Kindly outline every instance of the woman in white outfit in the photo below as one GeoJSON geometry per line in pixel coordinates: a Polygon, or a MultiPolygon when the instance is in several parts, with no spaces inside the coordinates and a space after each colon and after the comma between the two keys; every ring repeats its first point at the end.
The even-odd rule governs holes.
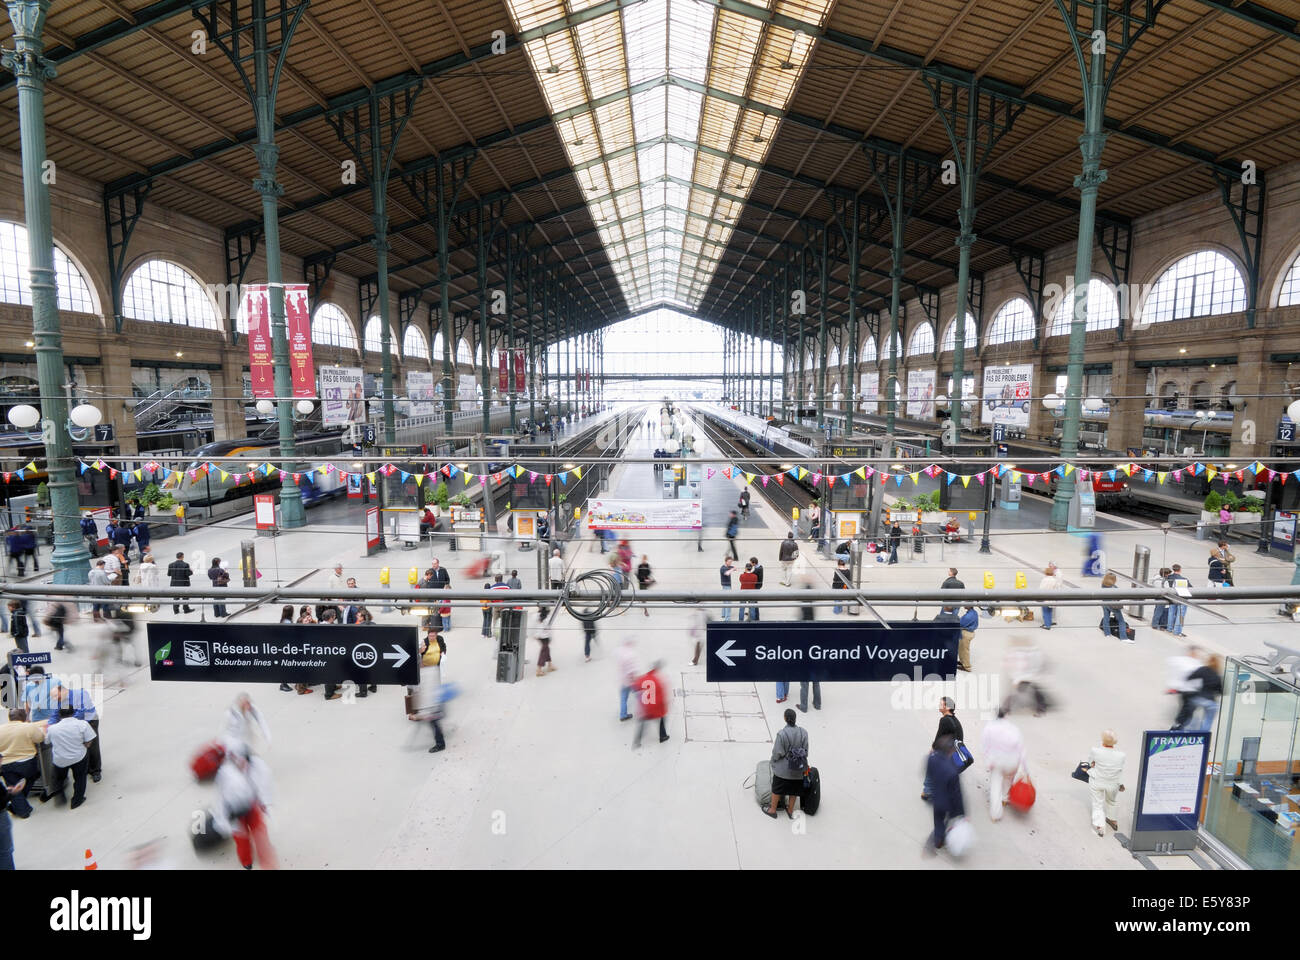
{"type": "Polygon", "coordinates": [[[982,736],[981,746],[990,774],[988,789],[990,816],[995,823],[1001,819],[1004,805],[1008,802],[1009,790],[1019,771],[1026,768],[1026,754],[1022,735],[1017,726],[1007,718],[1006,709],[999,709],[997,718],[985,726],[982,736]]]}
{"type": "Polygon", "coordinates": [[[1102,732],[1100,745],[1093,747],[1090,753],[1089,774],[1089,785],[1092,803],[1092,824],[1098,835],[1104,837],[1104,828],[1107,824],[1113,830],[1118,830],[1118,792],[1125,790],[1121,780],[1126,757],[1124,753],[1116,749],[1117,737],[1113,730],[1108,729],[1102,732]]]}
{"type": "MultiPolygon", "coordinates": [[[[148,589],[158,589],[161,585],[161,572],[157,566],[151,553],[146,552],[139,566],[139,586],[148,589]]],[[[158,604],[152,602],[152,598],[150,598],[149,608],[151,612],[157,612],[158,604]]]]}
{"type": "Polygon", "coordinates": [[[271,738],[268,727],[261,712],[252,702],[248,694],[242,693],[235,698],[223,717],[221,742],[228,752],[234,753],[241,745],[248,748],[249,753],[255,752],[256,740],[261,739],[263,746],[269,746],[271,738]]]}

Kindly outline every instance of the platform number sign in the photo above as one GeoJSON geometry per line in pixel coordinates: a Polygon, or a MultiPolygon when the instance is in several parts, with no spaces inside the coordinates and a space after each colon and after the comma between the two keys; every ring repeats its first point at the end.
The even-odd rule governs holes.
{"type": "Polygon", "coordinates": [[[1003,443],[1006,438],[1006,427],[1005,423],[994,423],[992,427],[992,438],[995,443],[1003,443]]]}
{"type": "Polygon", "coordinates": [[[376,442],[376,427],[372,424],[367,424],[363,426],[363,444],[366,446],[373,446],[376,442]]]}
{"type": "Polygon", "coordinates": [[[1284,419],[1279,422],[1277,432],[1277,442],[1282,443],[1296,443],[1296,424],[1292,421],[1288,419],[1284,419]]]}

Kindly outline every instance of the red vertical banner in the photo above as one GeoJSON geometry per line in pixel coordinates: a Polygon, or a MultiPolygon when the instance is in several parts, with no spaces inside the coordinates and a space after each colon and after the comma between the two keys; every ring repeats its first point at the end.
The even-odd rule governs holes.
{"type": "Polygon", "coordinates": [[[505,350],[498,350],[499,367],[498,388],[500,394],[505,395],[509,390],[509,353],[505,350]]]}
{"type": "Polygon", "coordinates": [[[284,289],[287,330],[292,388],[292,397],[297,398],[315,398],[316,392],[308,300],[309,285],[305,284],[285,284],[284,289]]]}
{"type": "Polygon", "coordinates": [[[254,398],[274,398],[273,356],[267,290],[266,285],[244,285],[243,290],[243,311],[248,323],[248,340],[252,394],[254,398]]]}
{"type": "Polygon", "coordinates": [[[525,351],[521,348],[516,348],[514,352],[514,361],[515,389],[516,393],[522,394],[527,391],[525,364],[525,351]]]}

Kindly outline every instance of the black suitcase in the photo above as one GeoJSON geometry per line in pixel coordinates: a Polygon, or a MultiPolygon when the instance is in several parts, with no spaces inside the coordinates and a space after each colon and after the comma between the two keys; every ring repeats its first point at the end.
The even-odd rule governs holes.
{"type": "Polygon", "coordinates": [[[215,848],[225,843],[227,839],[218,832],[215,826],[213,815],[211,811],[205,811],[202,829],[192,833],[192,841],[195,851],[201,853],[215,848]]]}
{"type": "Polygon", "coordinates": [[[820,775],[818,768],[811,767],[807,776],[810,785],[803,791],[801,798],[801,810],[808,815],[815,815],[820,805],[821,793],[820,775]]]}
{"type": "MultiPolygon", "coordinates": [[[[1118,619],[1113,614],[1108,617],[1108,624],[1107,635],[1117,638],[1119,637],[1118,619]]],[[[1127,638],[1131,640],[1135,638],[1135,627],[1126,623],[1127,631],[1127,638]]]]}

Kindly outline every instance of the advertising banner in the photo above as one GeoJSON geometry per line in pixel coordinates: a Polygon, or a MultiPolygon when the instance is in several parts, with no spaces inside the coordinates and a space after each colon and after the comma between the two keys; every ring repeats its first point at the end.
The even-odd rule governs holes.
{"type": "Polygon", "coordinates": [[[273,358],[267,291],[266,285],[244,285],[244,295],[243,310],[248,322],[248,341],[250,365],[250,377],[252,396],[257,399],[274,397],[273,358]]]}
{"type": "Polygon", "coordinates": [[[861,374],[860,381],[860,389],[861,409],[865,412],[873,414],[878,412],[879,405],[878,401],[879,395],[879,371],[873,371],[861,374]]]}
{"type": "Polygon", "coordinates": [[[275,497],[270,494],[256,494],[254,498],[254,515],[256,529],[261,530],[275,529],[275,497]]]}
{"type": "Polygon", "coordinates": [[[363,371],[359,368],[325,366],[320,372],[323,426],[327,427],[344,425],[364,420],[365,410],[363,387],[363,371]]]}
{"type": "Polygon", "coordinates": [[[292,397],[297,398],[314,398],[316,394],[308,297],[309,286],[305,284],[286,284],[284,288],[286,321],[292,385],[292,397]]]}
{"type": "Polygon", "coordinates": [[[434,376],[432,372],[413,371],[406,374],[406,384],[410,417],[432,415],[436,412],[436,405],[437,397],[435,393],[434,376]]]}
{"type": "Polygon", "coordinates": [[[981,422],[1006,424],[1026,430],[1029,424],[1029,414],[1032,392],[1033,364],[1021,364],[1008,366],[985,366],[983,373],[983,402],[981,406],[981,422]]]}
{"type": "Polygon", "coordinates": [[[509,362],[509,355],[506,350],[497,351],[499,368],[498,373],[498,390],[501,395],[506,394],[509,390],[510,375],[509,362]]]}
{"type": "Polygon", "coordinates": [[[913,418],[930,419],[936,414],[934,401],[937,370],[909,370],[907,380],[908,397],[906,405],[906,415],[913,418]]]}
{"type": "Polygon", "coordinates": [[[587,513],[589,529],[670,530],[698,530],[702,528],[702,503],[698,500],[594,500],[589,502],[587,513]]]}
{"type": "Polygon", "coordinates": [[[513,357],[515,382],[515,392],[519,394],[525,394],[527,391],[527,387],[525,366],[526,362],[526,354],[524,348],[515,348],[513,357]]]}

